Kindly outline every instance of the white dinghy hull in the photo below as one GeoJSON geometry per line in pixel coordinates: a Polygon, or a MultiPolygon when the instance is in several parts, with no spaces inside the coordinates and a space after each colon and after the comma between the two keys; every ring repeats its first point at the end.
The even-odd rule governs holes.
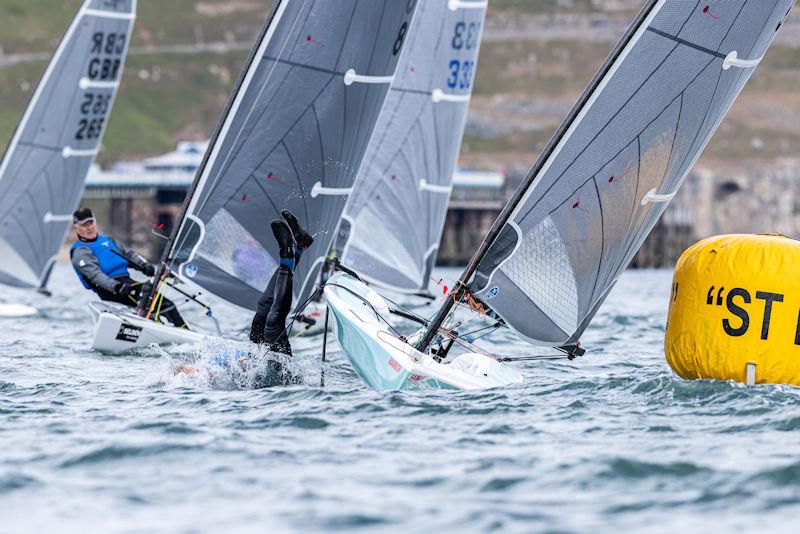
{"type": "Polygon", "coordinates": [[[21,318],[34,316],[38,313],[37,309],[26,305],[16,304],[4,304],[0,303],[0,318],[21,318]]]}
{"type": "Polygon", "coordinates": [[[389,308],[384,299],[367,285],[344,273],[337,273],[326,285],[324,291],[332,315],[334,332],[343,351],[358,375],[371,387],[383,390],[397,390],[418,387],[424,383],[432,386],[468,390],[477,390],[508,386],[523,382],[522,375],[492,358],[479,354],[471,353],[458,356],[451,363],[439,363],[429,355],[422,353],[389,331],[387,324],[389,317],[389,308]]]}
{"type": "Polygon", "coordinates": [[[210,335],[156,323],[133,314],[130,308],[105,302],[93,302],[89,305],[95,325],[95,332],[92,349],[109,354],[117,354],[132,350],[145,348],[154,343],[160,345],[175,343],[200,343],[210,335]]]}

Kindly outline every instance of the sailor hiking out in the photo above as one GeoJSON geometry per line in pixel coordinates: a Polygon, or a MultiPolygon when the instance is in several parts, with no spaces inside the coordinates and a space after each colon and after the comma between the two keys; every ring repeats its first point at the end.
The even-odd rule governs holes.
{"type": "Polygon", "coordinates": [[[313,237],[301,227],[296,217],[289,211],[284,209],[280,211],[284,220],[276,219],[271,222],[272,230],[279,247],[280,262],[258,302],[258,306],[251,325],[250,340],[258,344],[267,344],[271,350],[291,355],[291,348],[286,330],[286,319],[291,310],[293,290],[293,273],[304,251],[310,247],[313,242],[313,237]]]}
{"type": "MultiPolygon", "coordinates": [[[[138,253],[121,245],[109,236],[98,234],[96,220],[91,210],[87,208],[81,208],[73,213],[73,223],[78,240],[70,249],[71,263],[79,279],[86,289],[94,291],[102,300],[116,302],[132,307],[137,306],[143,284],[132,279],[127,268],[132,267],[149,277],[155,275],[155,268],[138,253]]],[[[164,298],[159,316],[166,318],[175,327],[189,328],[171,301],[164,298]]]]}

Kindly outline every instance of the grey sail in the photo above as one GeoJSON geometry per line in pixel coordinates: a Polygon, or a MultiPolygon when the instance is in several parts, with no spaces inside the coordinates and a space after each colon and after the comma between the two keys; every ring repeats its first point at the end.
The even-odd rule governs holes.
{"type": "Polygon", "coordinates": [[[481,39],[486,2],[430,0],[420,4],[397,70],[397,75],[380,116],[342,220],[342,232],[348,238],[340,254],[346,265],[370,282],[404,292],[416,292],[427,288],[430,273],[436,258],[450,196],[452,180],[463,135],[481,39]]]}
{"type": "Polygon", "coordinates": [[[202,164],[181,227],[165,259],[193,282],[234,304],[253,310],[279,260],[269,221],[280,217],[280,209],[290,208],[315,237],[315,244],[306,251],[295,272],[294,293],[298,305],[313,291],[336,228],[393,77],[416,6],[416,0],[284,0],[276,1],[202,164]]]}
{"type": "Polygon", "coordinates": [[[575,342],[657,221],[765,53],[795,0],[733,0],[712,3],[685,0],[649,1],[534,166],[499,221],[476,270],[470,290],[517,331],[534,343],[557,346],[575,342]]]}
{"type": "Polygon", "coordinates": [[[122,75],[136,12],[136,0],[86,0],[66,33],[49,64],[17,128],[0,165],[0,283],[24,287],[44,285],[83,191],[85,179],[99,149],[122,75]]]}

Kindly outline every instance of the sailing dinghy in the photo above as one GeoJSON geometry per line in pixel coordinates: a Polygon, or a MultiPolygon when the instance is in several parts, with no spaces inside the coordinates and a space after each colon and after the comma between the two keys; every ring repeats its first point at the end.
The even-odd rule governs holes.
{"type": "MultiPolygon", "coordinates": [[[[113,347],[105,346],[104,351],[115,352],[144,346],[144,333],[156,327],[158,294],[170,274],[240,307],[253,311],[280,259],[269,224],[285,208],[296,214],[316,240],[300,261],[294,275],[295,306],[301,306],[316,289],[319,272],[332,243],[338,223],[392,81],[416,7],[416,0],[276,0],[222,117],[163,255],[156,287],[138,316],[128,312],[122,324],[112,313],[99,313],[94,345],[101,339],[112,340],[113,347]],[[127,323],[139,327],[143,333],[136,339],[108,335],[106,331],[121,332],[127,323]]],[[[176,341],[183,341],[186,331],[171,329],[176,341]]]]}
{"type": "Polygon", "coordinates": [[[337,339],[359,375],[374,388],[400,389],[425,381],[466,389],[461,375],[466,371],[494,386],[517,381],[509,368],[488,355],[468,355],[470,365],[458,364],[448,353],[451,339],[460,340],[452,322],[453,307],[467,304],[489,314],[533,344],[562,349],[571,359],[582,354],[578,339],[664,210],[768,49],[795,2],[791,0],[733,0],[710,5],[686,0],[648,0],[499,216],[438,313],[409,341],[392,331],[385,317],[390,308],[384,299],[366,285],[339,272],[324,288],[337,330],[337,339]]]}
{"type": "MultiPolygon", "coordinates": [[[[120,83],[132,33],[136,10],[136,0],[85,0],[55,52],[13,136],[0,166],[0,284],[36,288],[44,292],[58,253],[82,195],[85,179],[99,149],[120,83]]],[[[29,314],[31,310],[0,304],[0,316],[29,314]]]]}

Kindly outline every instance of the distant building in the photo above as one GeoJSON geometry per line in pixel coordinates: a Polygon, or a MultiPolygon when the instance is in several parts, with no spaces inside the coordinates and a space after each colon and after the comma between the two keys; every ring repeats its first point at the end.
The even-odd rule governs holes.
{"type": "Polygon", "coordinates": [[[140,174],[145,172],[162,173],[184,173],[195,174],[202,162],[203,157],[209,145],[209,141],[194,142],[190,141],[182,141],[177,144],[176,150],[159,156],[139,161],[124,161],[114,164],[111,171],[116,174],[140,174]]]}
{"type": "MultiPolygon", "coordinates": [[[[208,146],[208,142],[180,142],[174,152],[136,162],[121,162],[113,166],[111,171],[105,171],[96,166],[90,171],[83,203],[93,209],[99,217],[102,230],[113,234],[125,242],[140,249],[152,259],[159,256],[165,242],[160,236],[169,235],[208,146]]],[[[459,168],[454,175],[453,190],[440,251],[441,261],[446,264],[460,265],[467,261],[486,233],[502,207],[509,193],[505,174],[498,172],[459,168]]]]}

